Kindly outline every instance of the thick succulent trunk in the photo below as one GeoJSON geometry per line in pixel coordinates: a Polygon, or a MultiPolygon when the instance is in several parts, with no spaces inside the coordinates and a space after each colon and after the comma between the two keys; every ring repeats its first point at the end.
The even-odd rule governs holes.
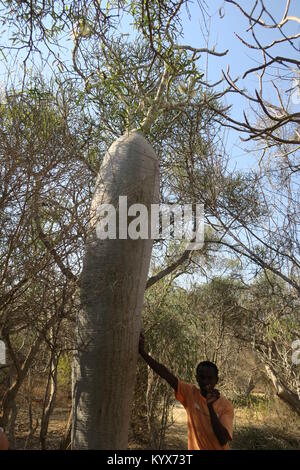
{"type": "Polygon", "coordinates": [[[119,239],[118,222],[116,239],[98,239],[96,229],[97,219],[96,212],[100,204],[109,203],[118,208],[119,196],[127,196],[128,209],[134,203],[144,204],[148,208],[149,220],[151,203],[158,203],[159,195],[159,176],[158,161],[153,149],[139,132],[132,132],[121,137],[111,146],[105,157],[98,176],[91,209],[91,218],[81,281],[81,309],[77,319],[77,348],[73,363],[73,396],[72,449],[126,449],[128,444],[128,432],[135,378],[138,349],[138,340],[141,327],[141,314],[153,242],[150,237],[146,239],[119,239]]]}

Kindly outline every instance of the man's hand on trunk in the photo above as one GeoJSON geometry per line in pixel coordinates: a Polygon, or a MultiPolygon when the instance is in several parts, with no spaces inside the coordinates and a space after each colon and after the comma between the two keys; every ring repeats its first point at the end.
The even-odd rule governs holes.
{"type": "Polygon", "coordinates": [[[139,341],[139,353],[140,353],[145,351],[144,336],[141,332],[140,334],[139,341]]]}

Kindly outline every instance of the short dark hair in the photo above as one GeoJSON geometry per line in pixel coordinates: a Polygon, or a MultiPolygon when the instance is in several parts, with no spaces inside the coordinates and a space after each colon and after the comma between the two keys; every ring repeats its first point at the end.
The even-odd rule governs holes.
{"type": "Polygon", "coordinates": [[[201,361],[197,366],[196,371],[197,376],[198,374],[199,368],[203,366],[205,367],[209,367],[214,369],[216,376],[217,380],[218,378],[218,367],[213,362],[207,361],[201,361]]]}

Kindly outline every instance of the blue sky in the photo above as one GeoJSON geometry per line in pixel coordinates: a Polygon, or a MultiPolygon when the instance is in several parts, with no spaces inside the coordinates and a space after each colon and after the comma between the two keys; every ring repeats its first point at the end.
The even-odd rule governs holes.
{"type": "MultiPolygon", "coordinates": [[[[216,46],[217,51],[229,50],[226,56],[220,57],[204,54],[199,62],[199,66],[206,72],[208,81],[213,84],[222,77],[222,70],[226,71],[229,65],[232,78],[241,77],[246,70],[261,64],[262,60],[260,52],[249,49],[236,38],[235,33],[252,43],[251,33],[244,33],[249,25],[247,20],[236,6],[227,3],[223,0],[215,0],[207,1],[209,7],[208,11],[211,18],[204,26],[202,17],[197,0],[193,0],[189,4],[190,20],[184,7],[182,11],[182,17],[184,37],[179,41],[196,47],[206,47],[207,33],[205,26],[209,32],[209,48],[216,46]]],[[[253,144],[246,144],[241,142],[238,133],[234,131],[227,131],[227,151],[230,156],[230,168],[246,169],[252,166],[256,160],[253,156],[253,144]]],[[[242,118],[243,111],[252,116],[252,112],[249,108],[249,104],[238,95],[230,93],[224,100],[227,105],[232,104],[231,117],[238,119],[242,118]]],[[[282,18],[286,0],[265,0],[265,5],[270,8],[271,13],[278,21],[282,18]]],[[[267,30],[257,26],[258,36],[263,44],[270,43],[273,39],[278,38],[278,32],[271,29],[267,30]]],[[[273,77],[266,74],[264,82],[264,96],[276,102],[274,90],[270,82],[273,77]]],[[[240,85],[245,87],[253,92],[258,85],[257,75],[251,74],[244,80],[239,81],[240,85]]],[[[71,37],[67,34],[62,38],[61,45],[66,49],[59,52],[62,57],[70,58],[70,52],[72,44],[71,37]]],[[[9,59],[10,69],[21,72],[21,61],[24,52],[20,54],[17,62],[14,51],[9,59]]],[[[277,47],[276,53],[291,57],[297,53],[285,44],[277,47]]],[[[284,31],[289,34],[300,32],[300,23],[290,22],[284,27],[284,31]]],[[[300,9],[299,0],[291,0],[289,14],[299,15],[300,9]]],[[[133,33],[129,18],[123,17],[122,24],[122,29],[133,33]]],[[[244,0],[239,2],[245,10],[249,11],[254,3],[254,0],[244,0]]],[[[4,60],[0,62],[0,79],[4,81],[7,73],[4,60]]],[[[11,33],[7,31],[0,39],[0,47],[4,45],[11,33]]],[[[291,82],[285,82],[286,89],[291,88],[291,82]]],[[[275,66],[272,70],[276,75],[277,70],[275,66]]],[[[219,86],[219,90],[225,88],[223,84],[219,86]]]]}
{"type": "MultiPolygon", "coordinates": [[[[237,7],[222,0],[214,0],[208,1],[210,21],[203,25],[203,19],[197,0],[189,2],[189,15],[186,9],[182,9],[183,36],[178,42],[198,48],[207,47],[207,38],[209,38],[208,46],[219,52],[228,51],[227,56],[221,57],[204,54],[199,61],[199,65],[205,73],[209,83],[216,83],[222,76],[222,71],[226,72],[229,65],[230,75],[233,79],[242,77],[246,70],[263,64],[261,52],[249,49],[236,37],[235,33],[248,42],[253,43],[251,33],[246,31],[249,26],[249,22],[237,7]]],[[[229,129],[226,133],[226,150],[230,157],[229,165],[230,169],[248,170],[256,165],[257,159],[253,142],[245,143],[240,140],[240,133],[229,129]]],[[[232,105],[231,117],[238,120],[243,118],[244,110],[248,117],[254,116],[248,102],[235,93],[229,93],[224,99],[225,105],[232,105]]],[[[277,98],[271,82],[278,73],[286,73],[284,68],[270,67],[263,80],[263,96],[277,105],[277,98]]],[[[282,19],[286,4],[286,0],[265,0],[264,4],[278,22],[282,19]]],[[[280,37],[278,31],[271,29],[266,29],[257,25],[256,32],[261,44],[265,45],[280,37]]],[[[244,80],[240,79],[238,83],[241,88],[246,88],[253,95],[258,86],[258,79],[257,74],[250,74],[244,80]]],[[[288,45],[282,44],[272,48],[272,54],[297,58],[297,53],[288,45]]],[[[288,35],[300,33],[300,24],[295,22],[288,22],[283,28],[284,33],[288,35]]],[[[299,16],[300,11],[299,0],[291,0],[289,14],[299,16]]],[[[245,11],[249,12],[255,0],[244,0],[237,2],[243,7],[245,11]]],[[[130,21],[126,16],[122,18],[122,29],[131,32],[130,21]]],[[[280,87],[287,91],[292,85],[291,80],[284,82],[280,82],[280,87]]],[[[227,83],[219,85],[218,90],[223,90],[227,83]]],[[[269,24],[270,18],[263,17],[269,24]]]]}
{"type": "MultiPolygon", "coordinates": [[[[222,70],[226,72],[228,65],[230,69],[231,78],[241,77],[246,70],[262,63],[261,53],[248,48],[237,39],[235,32],[246,40],[253,43],[250,32],[246,33],[249,23],[237,7],[222,0],[215,0],[207,1],[210,20],[204,25],[203,20],[197,0],[189,1],[190,19],[185,8],[182,9],[182,20],[184,37],[180,38],[180,42],[197,47],[206,47],[207,36],[209,36],[208,45],[211,49],[214,45],[217,51],[224,51],[228,49],[227,55],[223,57],[216,57],[212,55],[203,54],[198,65],[205,71],[207,80],[211,83],[218,81],[222,76],[222,70]]],[[[225,134],[226,150],[230,157],[229,164],[230,169],[246,170],[255,165],[257,160],[254,150],[254,143],[247,143],[241,142],[239,133],[229,129],[225,134]]],[[[249,107],[249,103],[237,94],[231,93],[224,98],[224,104],[232,105],[231,116],[236,119],[241,119],[244,111],[251,117],[254,113],[249,107]]],[[[265,0],[265,4],[277,21],[283,17],[286,0],[265,0]]],[[[278,31],[263,28],[258,25],[256,31],[262,44],[266,44],[278,37],[278,31]]],[[[275,77],[267,73],[264,78],[264,97],[276,104],[276,97],[270,81],[275,77]]],[[[251,74],[244,80],[239,80],[240,87],[245,87],[253,93],[258,86],[258,80],[257,75],[251,74]]],[[[63,48],[60,52],[61,57],[70,58],[70,51],[73,44],[70,35],[66,33],[60,42],[63,48]]],[[[7,63],[12,71],[21,73],[23,51],[19,55],[17,61],[14,50],[7,63]]],[[[284,44],[277,47],[273,52],[291,57],[296,57],[296,52],[289,46],[284,44]]],[[[300,33],[300,23],[290,22],[284,28],[285,34],[300,33]]],[[[289,14],[299,15],[300,11],[299,0],[291,0],[289,14]]],[[[123,16],[121,26],[123,31],[133,33],[129,17],[123,16]]],[[[5,62],[2,58],[0,65],[0,81],[5,82],[7,71],[5,62]]],[[[250,10],[255,0],[244,0],[239,2],[246,11],[250,10]]],[[[6,44],[11,31],[7,31],[0,39],[0,47],[6,44]]],[[[281,84],[288,90],[292,85],[291,80],[281,84]]],[[[270,70],[276,75],[278,68],[273,66],[270,70]]],[[[219,85],[218,89],[223,90],[227,83],[219,85]]]]}
{"type": "MultiPolygon", "coordinates": [[[[261,53],[248,48],[237,39],[235,33],[252,43],[251,33],[246,31],[249,26],[248,21],[237,7],[222,0],[215,0],[207,1],[210,20],[204,25],[198,2],[198,0],[189,1],[189,10],[191,18],[189,18],[186,9],[182,8],[182,20],[184,37],[180,38],[180,42],[197,47],[206,47],[207,36],[209,31],[209,48],[215,46],[217,51],[224,51],[228,49],[227,55],[223,57],[216,57],[212,55],[203,54],[198,65],[205,71],[207,80],[211,83],[218,81],[222,76],[222,70],[226,71],[229,65],[231,78],[241,77],[246,70],[262,63],[261,53]]],[[[228,130],[225,137],[226,145],[226,151],[230,157],[229,169],[247,170],[256,164],[257,159],[255,155],[253,142],[247,143],[241,142],[239,132],[228,130]]],[[[242,112],[246,112],[249,117],[253,116],[253,112],[249,107],[249,103],[237,94],[231,93],[224,98],[224,104],[232,105],[231,116],[237,119],[242,119],[242,112]]],[[[270,71],[275,75],[266,74],[264,78],[264,97],[276,104],[276,97],[271,82],[278,71],[278,67],[271,67],[270,71]]],[[[276,20],[280,21],[283,16],[286,0],[264,0],[265,4],[276,20]]],[[[262,44],[266,44],[278,37],[278,31],[271,29],[266,29],[257,25],[256,31],[262,44]]],[[[24,51],[20,53],[17,60],[14,50],[8,59],[9,68],[15,73],[18,69],[20,76],[22,65],[22,55],[24,58],[24,51]]],[[[244,80],[239,80],[240,87],[246,87],[253,95],[254,89],[258,87],[258,80],[257,75],[251,74],[244,80]]],[[[63,48],[60,52],[61,57],[70,58],[70,51],[73,44],[70,35],[66,33],[60,42],[63,48]]],[[[291,57],[296,57],[296,51],[284,43],[271,52],[291,57]]],[[[283,29],[286,34],[300,33],[300,24],[295,22],[289,22],[283,29]]],[[[289,15],[300,15],[300,0],[291,0],[289,15]]],[[[130,25],[130,19],[124,15],[121,25],[123,31],[133,33],[133,29],[130,25]]],[[[7,71],[5,62],[2,58],[0,65],[0,81],[5,82],[7,71]]],[[[244,0],[239,2],[245,10],[249,12],[255,0],[244,0]]],[[[8,29],[0,38],[0,47],[6,44],[11,33],[8,29]]],[[[280,84],[287,90],[292,86],[291,80],[280,84]]],[[[218,89],[222,90],[227,83],[219,85],[218,89]]]]}
{"type": "MultiPolygon", "coordinates": [[[[222,69],[225,73],[229,65],[230,69],[231,78],[241,77],[246,70],[262,64],[262,56],[260,52],[248,48],[235,36],[235,32],[248,42],[253,43],[251,33],[246,31],[249,27],[249,22],[236,6],[227,3],[222,0],[209,1],[211,20],[207,27],[209,31],[209,47],[216,46],[216,51],[224,51],[228,49],[227,55],[223,57],[208,56],[204,55],[201,65],[207,72],[208,82],[213,83],[219,80],[222,75],[222,69]],[[219,13],[221,8],[222,19],[219,13]]],[[[228,131],[227,151],[230,155],[230,168],[236,167],[240,169],[250,168],[257,161],[254,157],[253,144],[242,143],[236,131],[228,131]]],[[[195,47],[205,47],[205,39],[203,35],[203,22],[197,1],[195,1],[190,5],[191,21],[186,13],[183,15],[184,35],[183,42],[191,44],[195,47]]],[[[231,116],[236,119],[240,119],[244,110],[250,117],[253,113],[249,108],[249,104],[238,95],[232,93],[226,96],[225,102],[232,105],[231,116]]],[[[265,0],[265,4],[275,19],[279,21],[282,19],[285,7],[285,0],[265,0]]],[[[273,29],[266,29],[258,25],[255,30],[262,45],[268,44],[279,37],[278,32],[273,29]]],[[[275,104],[277,99],[271,81],[275,77],[270,74],[266,74],[264,80],[264,96],[275,104]]],[[[289,57],[299,58],[294,50],[286,44],[275,46],[272,50],[273,54],[281,55],[289,57]]],[[[245,80],[239,80],[240,86],[252,91],[258,87],[258,78],[256,74],[249,74],[245,80]]],[[[300,33],[300,23],[290,22],[282,30],[288,35],[300,33]]],[[[300,15],[300,0],[291,0],[289,15],[300,15]]],[[[237,1],[246,11],[250,11],[254,0],[237,1]]],[[[285,91],[291,87],[291,81],[283,83],[285,91]]],[[[271,67],[272,75],[278,73],[278,67],[271,67]]],[[[298,48],[300,42],[298,39],[298,48]]]]}

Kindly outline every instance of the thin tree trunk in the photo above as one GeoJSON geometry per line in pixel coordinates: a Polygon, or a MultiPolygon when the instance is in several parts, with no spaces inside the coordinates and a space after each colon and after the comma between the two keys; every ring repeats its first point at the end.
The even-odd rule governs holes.
{"type": "Polygon", "coordinates": [[[12,402],[11,411],[9,422],[9,430],[8,435],[10,450],[15,449],[15,424],[18,412],[18,408],[15,400],[12,402]]]}
{"type": "Polygon", "coordinates": [[[54,324],[56,320],[56,315],[44,325],[43,329],[39,332],[30,349],[25,359],[22,364],[20,364],[9,341],[9,337],[6,337],[6,344],[8,347],[8,351],[13,360],[13,365],[16,369],[16,377],[14,381],[5,393],[2,402],[2,407],[3,413],[0,419],[0,426],[6,428],[13,403],[26,377],[28,372],[44,338],[46,331],[54,324]]]}
{"type": "Polygon", "coordinates": [[[29,368],[27,377],[28,389],[27,393],[28,409],[29,427],[29,431],[25,442],[24,449],[25,450],[27,449],[31,442],[31,440],[39,425],[39,422],[37,418],[35,426],[33,426],[33,422],[32,403],[32,378],[31,369],[29,368]]]}
{"type": "MultiPolygon", "coordinates": [[[[46,449],[46,439],[48,431],[50,417],[53,411],[55,403],[57,388],[57,369],[59,356],[56,353],[54,348],[51,352],[51,356],[49,370],[49,375],[46,389],[43,409],[41,421],[40,436],[40,442],[42,450],[46,449]]],[[[55,345],[52,347],[55,348],[55,345]]]]}
{"type": "Polygon", "coordinates": [[[300,401],[298,395],[287,388],[283,382],[277,377],[275,371],[269,365],[265,364],[265,369],[268,377],[272,382],[276,391],[277,396],[283,401],[295,412],[300,415],[300,401]]]}
{"type": "Polygon", "coordinates": [[[123,136],[114,143],[106,154],[98,176],[91,208],[91,218],[81,279],[81,301],[82,307],[77,319],[77,351],[74,355],[72,372],[73,390],[72,449],[126,449],[128,445],[128,437],[131,407],[135,381],[139,334],[141,329],[141,313],[149,268],[153,241],[148,235],[148,239],[122,239],[117,222],[116,239],[100,240],[97,236],[97,211],[101,204],[108,203],[117,209],[119,205],[119,196],[127,196],[128,209],[132,204],[139,203],[147,207],[150,225],[150,204],[159,202],[159,171],[157,158],[152,148],[139,132],[132,132],[123,136]]]}
{"type": "Polygon", "coordinates": [[[255,386],[254,379],[253,380],[253,376],[251,373],[251,375],[248,382],[247,386],[245,390],[245,396],[248,398],[251,392],[254,390],[255,386]]]}
{"type": "Polygon", "coordinates": [[[60,450],[66,450],[70,447],[71,443],[71,438],[72,420],[72,409],[71,407],[69,414],[67,424],[65,430],[64,436],[61,441],[60,444],[60,450]]]}

